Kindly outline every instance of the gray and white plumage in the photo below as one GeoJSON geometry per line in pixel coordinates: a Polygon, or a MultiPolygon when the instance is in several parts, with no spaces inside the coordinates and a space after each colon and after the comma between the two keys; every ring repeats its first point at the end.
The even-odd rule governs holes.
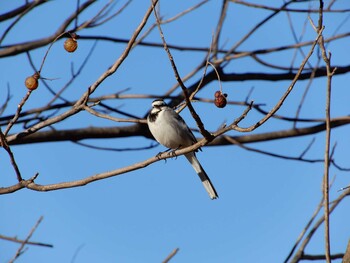
{"type": "MultiPolygon", "coordinates": [[[[152,102],[152,108],[147,118],[148,127],[156,140],[161,144],[170,149],[179,149],[187,147],[197,142],[195,137],[180,115],[178,114],[161,99],[157,99],[152,102]]],[[[200,178],[211,199],[215,199],[218,198],[217,193],[208,176],[199,162],[194,152],[189,152],[191,153],[184,154],[200,178]]]]}

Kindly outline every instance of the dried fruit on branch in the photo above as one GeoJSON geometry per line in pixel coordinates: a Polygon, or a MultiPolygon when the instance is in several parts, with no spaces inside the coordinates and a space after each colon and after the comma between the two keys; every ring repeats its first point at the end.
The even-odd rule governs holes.
{"type": "Polygon", "coordinates": [[[27,77],[25,81],[25,85],[29,90],[33,90],[37,89],[38,85],[39,85],[38,80],[40,78],[40,74],[37,72],[35,73],[31,76],[27,77]]]}
{"type": "Polygon", "coordinates": [[[76,38],[70,37],[72,38],[68,38],[64,43],[64,49],[68,52],[72,53],[73,52],[77,49],[78,45],[76,38]]]}
{"type": "Polygon", "coordinates": [[[214,102],[216,106],[216,107],[220,108],[224,108],[226,106],[227,102],[226,98],[227,96],[227,94],[225,93],[220,92],[222,91],[216,91],[214,97],[215,95],[215,100],[214,102]]]}

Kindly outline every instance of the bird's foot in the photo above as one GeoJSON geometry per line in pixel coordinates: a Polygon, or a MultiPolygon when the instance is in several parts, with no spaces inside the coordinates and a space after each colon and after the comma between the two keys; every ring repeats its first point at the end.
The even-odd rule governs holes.
{"type": "MultiPolygon", "coordinates": [[[[161,157],[160,159],[161,155],[165,152],[159,152],[156,156],[158,160],[161,160],[161,157]]],[[[168,160],[164,159],[165,162],[168,160]]]]}
{"type": "Polygon", "coordinates": [[[169,151],[168,154],[169,157],[174,158],[175,158],[176,160],[177,156],[175,152],[177,150],[171,150],[173,151],[169,151]]]}
{"type": "MultiPolygon", "coordinates": [[[[177,158],[177,156],[175,152],[177,151],[175,150],[177,150],[181,147],[177,147],[179,148],[173,149],[170,148],[163,152],[159,152],[156,156],[159,160],[161,159],[160,156],[165,153],[169,153],[167,155],[169,156],[167,157],[174,158],[174,157],[177,158]]],[[[164,159],[165,161],[167,160],[165,159],[164,159]]]]}

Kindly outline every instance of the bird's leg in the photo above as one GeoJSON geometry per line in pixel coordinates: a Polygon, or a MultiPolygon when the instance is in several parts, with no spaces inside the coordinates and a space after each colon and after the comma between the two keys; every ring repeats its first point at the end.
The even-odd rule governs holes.
{"type": "Polygon", "coordinates": [[[168,149],[168,151],[171,150],[168,154],[170,156],[171,154],[171,157],[177,159],[177,156],[175,152],[183,146],[179,145],[177,148],[173,149],[168,149]]]}
{"type": "MultiPolygon", "coordinates": [[[[168,152],[170,153],[168,154],[172,153],[168,151],[173,151],[171,150],[175,151],[174,150],[170,148],[168,149],[167,150],[163,152],[159,152],[156,156],[160,161],[160,156],[164,153],[168,152]]],[[[164,159],[165,162],[168,160],[164,159]]]]}
{"type": "MultiPolygon", "coordinates": [[[[158,158],[158,160],[161,160],[160,156],[161,156],[164,152],[160,152],[156,156],[158,158]]],[[[165,162],[168,160],[164,159],[165,162]]],[[[166,152],[166,151],[165,151],[166,152]]]]}
{"type": "MultiPolygon", "coordinates": [[[[176,156],[175,151],[181,148],[181,145],[176,148],[175,149],[169,148],[165,151],[163,152],[159,152],[156,156],[160,161],[160,156],[164,153],[168,152],[168,156],[173,158],[173,157],[177,158],[177,154],[176,156]]],[[[167,160],[165,159],[164,159],[165,161],[167,160]]]]}

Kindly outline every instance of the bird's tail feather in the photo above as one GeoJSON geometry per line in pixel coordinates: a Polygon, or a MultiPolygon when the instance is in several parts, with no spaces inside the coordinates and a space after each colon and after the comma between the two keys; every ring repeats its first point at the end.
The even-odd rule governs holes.
{"type": "Polygon", "coordinates": [[[206,173],[193,152],[190,153],[186,154],[185,155],[185,156],[191,164],[200,178],[203,184],[211,199],[215,199],[218,198],[218,195],[210,179],[206,173]]]}

